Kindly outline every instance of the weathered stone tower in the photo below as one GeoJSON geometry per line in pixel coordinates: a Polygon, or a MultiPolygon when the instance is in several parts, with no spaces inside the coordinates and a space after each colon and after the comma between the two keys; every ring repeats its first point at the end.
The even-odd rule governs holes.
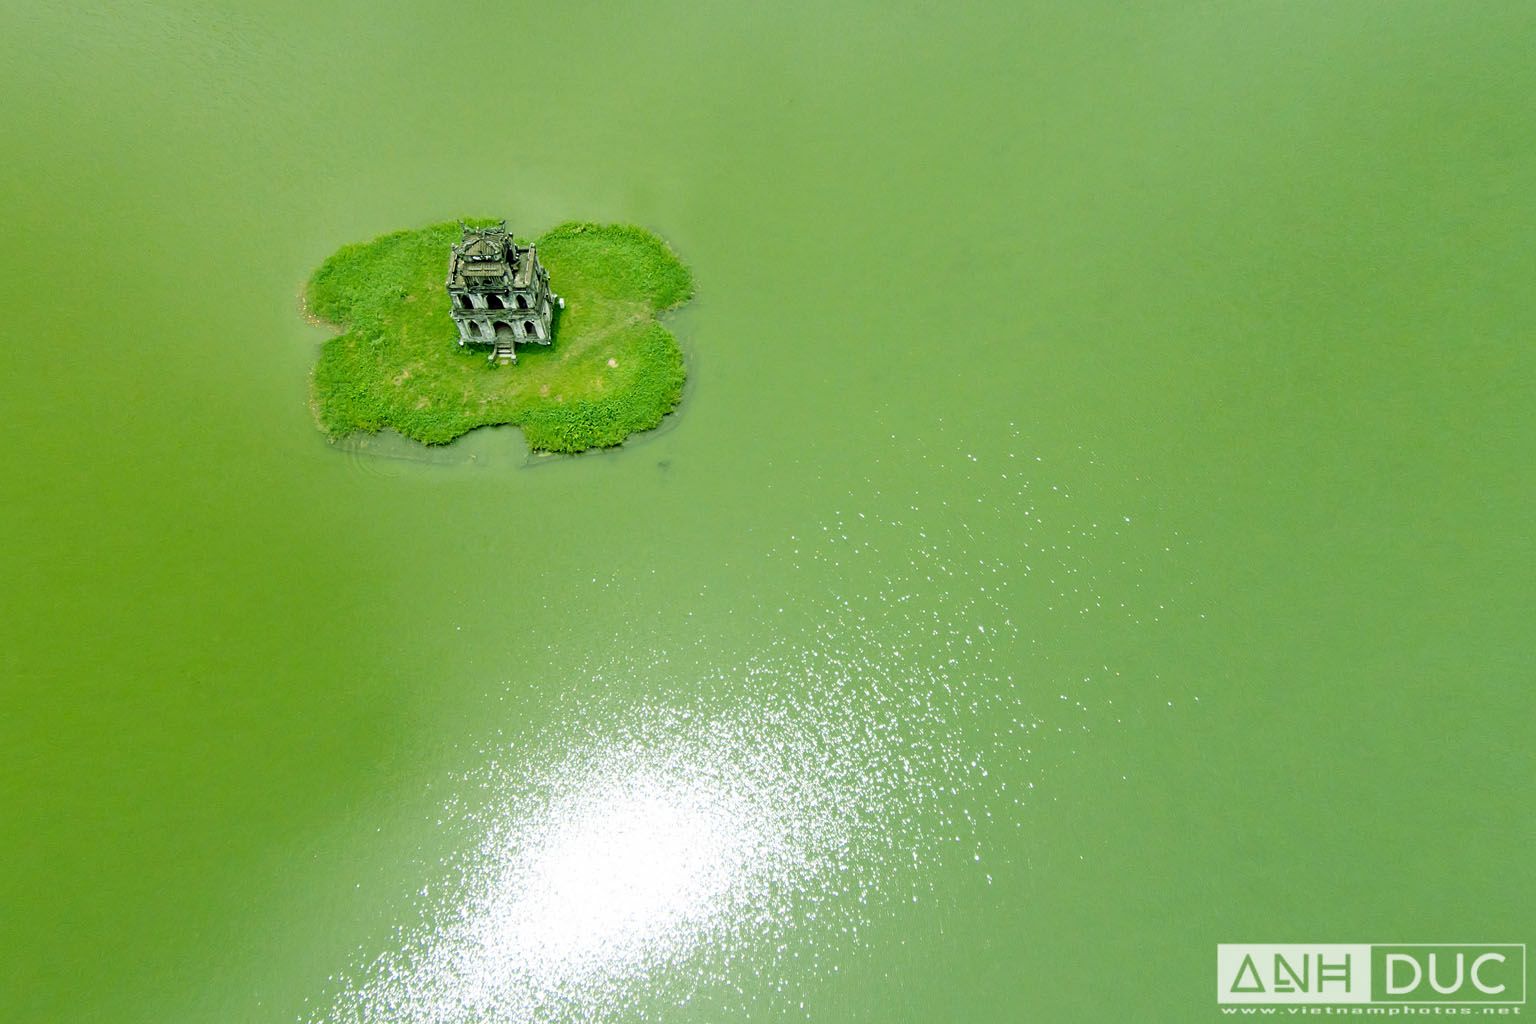
{"type": "Polygon", "coordinates": [[[515,343],[551,344],[555,304],[563,306],[563,300],[551,292],[547,272],[539,263],[535,246],[517,246],[504,221],[492,228],[462,227],[461,242],[452,246],[446,285],[453,317],[459,332],[459,344],[491,345],[491,359],[500,363],[516,363],[515,343]]]}

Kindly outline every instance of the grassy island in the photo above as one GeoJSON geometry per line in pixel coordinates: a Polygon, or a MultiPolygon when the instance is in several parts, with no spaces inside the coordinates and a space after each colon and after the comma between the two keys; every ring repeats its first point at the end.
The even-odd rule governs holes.
{"type": "Polygon", "coordinates": [[[344,331],[324,344],[311,381],[313,406],[319,426],[331,437],[390,428],[425,444],[444,444],[477,427],[504,424],[519,425],[532,449],[566,453],[616,445],[633,433],[654,428],[680,402],[685,373],[681,351],[674,336],[658,322],[657,315],[685,303],[694,291],[689,270],[658,236],[636,226],[566,223],[536,239],[539,257],[567,305],[556,320],[553,345],[519,346],[516,366],[492,366],[484,348],[459,346],[443,283],[450,246],[460,238],[460,224],[453,222],[388,235],[339,249],[312,275],[305,292],[309,313],[344,331]]]}

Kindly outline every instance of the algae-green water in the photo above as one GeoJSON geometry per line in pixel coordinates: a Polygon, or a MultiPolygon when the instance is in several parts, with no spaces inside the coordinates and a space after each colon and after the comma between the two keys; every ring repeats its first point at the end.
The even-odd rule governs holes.
{"type": "Polygon", "coordinates": [[[1233,942],[1524,942],[1536,935],[1531,707],[1536,289],[1536,17],[1527,4],[1348,3],[844,5],[201,4],[139,0],[84,7],[31,1],[0,12],[0,297],[6,458],[0,520],[0,1020],[23,1022],[915,1021],[1162,1021],[1216,1019],[1213,946],[1233,942]],[[529,236],[567,219],[641,223],[667,238],[697,274],[698,299],[668,321],[688,356],[687,396],[662,428],[609,453],[531,459],[515,430],[479,431],[442,450],[388,438],[328,446],[308,410],[306,376],[326,332],[300,317],[300,283],[339,244],[461,216],[503,216],[529,236]]]}

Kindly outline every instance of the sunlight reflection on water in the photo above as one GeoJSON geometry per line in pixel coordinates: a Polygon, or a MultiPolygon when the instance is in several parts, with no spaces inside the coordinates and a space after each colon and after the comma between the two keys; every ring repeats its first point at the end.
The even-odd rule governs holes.
{"type": "MultiPolygon", "coordinates": [[[[1142,511],[1085,507],[1062,485],[1037,483],[1013,456],[996,471],[1018,498],[950,514],[964,489],[952,485],[933,516],[910,504],[900,519],[846,511],[767,556],[824,571],[841,585],[807,616],[812,632],[778,635],[764,650],[683,690],[695,696],[626,704],[602,700],[577,709],[526,747],[487,749],[484,769],[460,781],[447,818],[472,837],[439,888],[422,891],[423,924],[402,929],[391,949],[354,973],[316,1024],[468,1024],[487,1020],[577,1022],[645,1014],[640,1005],[685,1004],[705,987],[734,994],[741,1011],[762,991],[785,993],[851,954],[880,908],[922,899],[940,860],[981,861],[985,827],[1019,824],[1016,809],[1034,787],[1033,755],[1045,736],[1070,737],[1088,729],[1091,709],[1115,721],[1121,712],[1099,679],[1119,676],[1108,664],[1043,667],[1028,688],[1018,686],[1036,637],[1016,626],[1024,615],[1044,629],[1046,616],[1156,622],[1165,602],[1141,592],[1140,566],[1122,557],[1111,571],[1089,554],[1119,540],[1142,511]],[[893,551],[906,569],[891,572],[893,551]]],[[[607,673],[650,673],[617,659],[591,673],[589,692],[604,692],[607,673]]]]}
{"type": "Polygon", "coordinates": [[[381,957],[363,983],[347,990],[330,1020],[454,1022],[488,1019],[599,1020],[629,1002],[635,983],[685,964],[692,977],[722,979],[728,963],[750,947],[777,947],[791,926],[815,919],[817,906],[859,906],[876,882],[899,787],[846,719],[796,716],[794,707],[770,702],[767,706],[724,710],[633,708],[619,727],[575,740],[554,756],[513,758],[491,767],[470,786],[491,793],[489,802],[460,811],[484,837],[457,867],[457,882],[421,933],[404,936],[401,952],[381,957]]]}

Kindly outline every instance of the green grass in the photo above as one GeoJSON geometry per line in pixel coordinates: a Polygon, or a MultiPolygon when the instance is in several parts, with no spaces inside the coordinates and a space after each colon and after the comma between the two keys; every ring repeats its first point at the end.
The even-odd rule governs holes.
{"type": "Polygon", "coordinates": [[[392,234],[338,249],[312,276],[305,291],[308,311],[345,332],[325,342],[311,380],[313,405],[319,426],[332,438],[389,428],[425,444],[444,444],[479,426],[517,424],[534,450],[569,452],[616,445],[635,432],[654,428],[680,402],[685,373],[678,341],[655,318],[689,300],[693,290],[690,272],[660,238],[642,228],[626,225],[562,224],[537,239],[539,258],[550,274],[551,287],[568,302],[556,320],[552,346],[519,345],[516,365],[492,366],[486,347],[459,346],[443,284],[450,247],[461,236],[457,221],[392,234]]]}

